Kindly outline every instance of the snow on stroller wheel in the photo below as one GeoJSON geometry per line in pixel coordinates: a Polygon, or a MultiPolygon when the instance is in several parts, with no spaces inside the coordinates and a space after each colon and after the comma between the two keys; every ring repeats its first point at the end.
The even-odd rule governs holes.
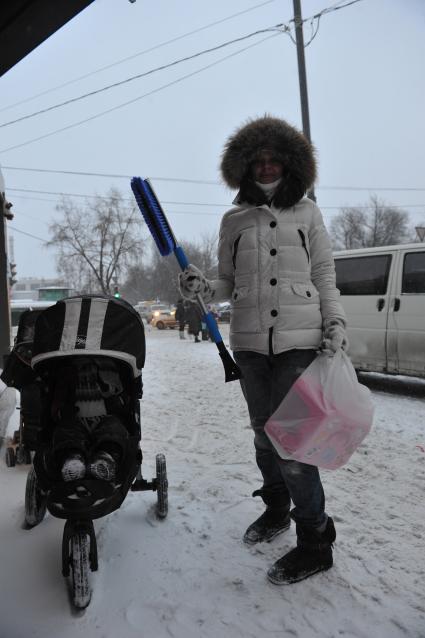
{"type": "Polygon", "coordinates": [[[25,519],[27,524],[32,527],[38,525],[43,519],[46,512],[47,498],[40,489],[34,467],[31,467],[27,476],[25,495],[25,519]]]}
{"type": "Polygon", "coordinates": [[[156,477],[157,499],[156,513],[159,518],[166,518],[168,511],[168,485],[165,454],[156,454],[156,477]]]}
{"type": "Polygon", "coordinates": [[[92,593],[90,584],[89,575],[91,571],[89,561],[89,537],[83,532],[76,532],[71,539],[71,557],[72,579],[72,591],[73,603],[76,608],[83,609],[87,607],[90,602],[92,593]]]}

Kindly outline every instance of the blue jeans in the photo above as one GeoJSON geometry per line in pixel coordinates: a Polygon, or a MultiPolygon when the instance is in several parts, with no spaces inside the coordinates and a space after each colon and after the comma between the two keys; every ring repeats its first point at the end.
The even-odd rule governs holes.
{"type": "Polygon", "coordinates": [[[318,527],[326,521],[324,492],[317,467],[291,460],[281,459],[264,431],[265,422],[277,408],[295,381],[316,357],[316,350],[305,350],[295,349],[276,355],[265,355],[250,351],[235,351],[234,357],[243,374],[241,385],[247,404],[253,430],[257,464],[263,476],[263,487],[261,494],[266,504],[271,506],[289,510],[291,501],[295,504],[290,516],[300,525],[318,527]]]}

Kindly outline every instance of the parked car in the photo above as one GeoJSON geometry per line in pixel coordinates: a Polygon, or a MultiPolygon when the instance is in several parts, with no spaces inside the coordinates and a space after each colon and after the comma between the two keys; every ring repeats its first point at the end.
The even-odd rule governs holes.
{"type": "Polygon", "coordinates": [[[334,253],[336,272],[336,283],[341,295],[341,301],[347,315],[348,333],[350,345],[348,353],[356,369],[360,370],[425,377],[425,245],[421,243],[408,244],[341,251],[334,253]]]}
{"type": "Polygon", "coordinates": [[[153,311],[153,316],[150,322],[151,325],[161,330],[167,328],[174,329],[178,324],[175,318],[176,308],[165,308],[163,309],[157,309],[153,311]]]}
{"type": "Polygon", "coordinates": [[[225,322],[229,323],[230,322],[231,310],[231,306],[230,302],[225,302],[217,305],[216,310],[217,320],[221,322],[225,322]]]}
{"type": "Polygon", "coordinates": [[[158,312],[157,317],[160,311],[164,310],[166,311],[170,309],[168,304],[161,303],[153,301],[145,301],[143,302],[139,302],[133,306],[137,312],[138,312],[142,319],[146,320],[147,323],[150,323],[155,314],[158,312]]]}
{"type": "Polygon", "coordinates": [[[150,312],[148,312],[147,321],[147,322],[152,324],[152,323],[154,319],[158,319],[163,312],[166,316],[170,314],[171,309],[169,305],[165,304],[153,304],[150,308],[150,312]]]}
{"type": "Polygon", "coordinates": [[[140,302],[136,304],[135,303],[134,307],[141,317],[143,319],[147,321],[148,319],[149,314],[151,314],[151,307],[152,303],[146,302],[140,302]]]}

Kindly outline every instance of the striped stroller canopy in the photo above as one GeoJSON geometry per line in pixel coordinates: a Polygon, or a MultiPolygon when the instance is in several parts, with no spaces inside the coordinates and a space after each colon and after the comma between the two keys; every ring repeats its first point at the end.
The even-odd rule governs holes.
{"type": "Polygon", "coordinates": [[[143,323],[139,315],[132,306],[123,300],[107,296],[93,295],[85,295],[67,298],[44,310],[37,319],[35,326],[33,353],[31,364],[34,369],[41,362],[60,357],[88,355],[106,356],[122,360],[131,366],[134,377],[140,376],[145,359],[145,340],[143,323]]]}

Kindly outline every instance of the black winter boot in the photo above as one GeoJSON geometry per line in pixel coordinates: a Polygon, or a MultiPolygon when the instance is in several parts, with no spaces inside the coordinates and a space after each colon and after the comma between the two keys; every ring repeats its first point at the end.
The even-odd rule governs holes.
{"type": "Polygon", "coordinates": [[[290,525],[290,520],[289,507],[282,506],[282,497],[279,492],[267,488],[263,488],[253,492],[252,496],[261,496],[266,506],[266,511],[248,527],[244,535],[243,540],[246,544],[255,544],[261,542],[269,542],[277,535],[289,529],[290,525]]]}
{"type": "Polygon", "coordinates": [[[304,527],[298,524],[296,525],[297,535],[297,547],[292,550],[275,562],[273,566],[268,570],[267,575],[268,579],[274,584],[279,585],[289,584],[298,582],[316,573],[330,569],[333,565],[332,544],[335,540],[336,534],[332,518],[328,517],[325,530],[321,532],[314,528],[304,527]]]}
{"type": "Polygon", "coordinates": [[[279,534],[290,528],[290,516],[288,510],[276,510],[270,507],[267,507],[266,511],[255,521],[248,527],[243,537],[243,541],[248,544],[255,544],[261,542],[269,542],[279,534]]]}

